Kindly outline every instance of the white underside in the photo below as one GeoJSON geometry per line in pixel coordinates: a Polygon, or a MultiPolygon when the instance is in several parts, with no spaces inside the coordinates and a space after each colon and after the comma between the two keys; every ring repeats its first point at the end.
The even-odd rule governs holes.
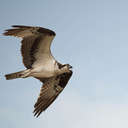
{"type": "Polygon", "coordinates": [[[51,77],[55,75],[56,65],[55,63],[57,62],[52,58],[50,59],[46,58],[46,60],[43,59],[42,62],[40,58],[40,62],[38,61],[37,61],[33,64],[31,72],[31,76],[35,77],[46,78],[51,77]]]}
{"type": "Polygon", "coordinates": [[[54,37],[55,36],[46,36],[45,38],[43,37],[38,47],[38,52],[35,54],[34,55],[36,59],[36,60],[32,66],[31,74],[30,75],[34,77],[38,77],[43,78],[51,77],[55,75],[56,66],[55,65],[56,62],[54,58],[51,53],[50,48],[51,43],[54,37]]]}

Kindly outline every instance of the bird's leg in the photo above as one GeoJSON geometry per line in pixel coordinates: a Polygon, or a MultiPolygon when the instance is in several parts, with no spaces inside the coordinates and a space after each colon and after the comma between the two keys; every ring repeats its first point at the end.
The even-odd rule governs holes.
{"type": "Polygon", "coordinates": [[[31,70],[32,69],[26,69],[28,70],[24,70],[20,75],[21,78],[25,78],[29,76],[30,76],[31,70]]]}

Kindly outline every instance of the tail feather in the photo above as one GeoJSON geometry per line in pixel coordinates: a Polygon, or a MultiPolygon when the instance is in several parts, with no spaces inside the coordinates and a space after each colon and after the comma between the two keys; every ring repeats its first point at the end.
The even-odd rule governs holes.
{"type": "Polygon", "coordinates": [[[16,79],[17,78],[21,78],[22,74],[24,71],[19,71],[21,72],[10,73],[12,74],[7,74],[5,75],[6,79],[7,80],[16,79]]]}

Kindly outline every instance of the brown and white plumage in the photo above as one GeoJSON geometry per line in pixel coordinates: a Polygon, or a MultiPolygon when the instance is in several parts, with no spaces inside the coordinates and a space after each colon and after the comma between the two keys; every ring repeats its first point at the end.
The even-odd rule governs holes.
{"type": "Polygon", "coordinates": [[[26,67],[27,68],[31,68],[32,66],[32,65],[37,58],[38,60],[38,57],[42,57],[43,60],[46,57],[44,56],[48,56],[52,58],[53,58],[50,51],[50,47],[51,43],[55,36],[56,35],[55,32],[52,31],[44,28],[38,27],[23,26],[13,25],[14,29],[10,29],[6,30],[6,33],[5,31],[4,35],[9,36],[13,36],[22,38],[21,44],[22,43],[21,47],[21,51],[23,58],[23,62],[26,67]],[[40,52],[36,53],[37,49],[39,49],[38,52],[40,49],[40,52]],[[44,54],[46,52],[49,54],[44,54]]]}
{"type": "Polygon", "coordinates": [[[70,73],[64,73],[56,77],[50,78],[45,81],[44,80],[44,84],[41,89],[40,94],[36,103],[34,106],[35,110],[34,108],[34,115],[38,117],[42,111],[46,110],[49,106],[57,97],[63,90],[67,84],[67,83],[72,75],[72,71],[68,72],[70,73]]]}
{"type": "Polygon", "coordinates": [[[22,78],[30,77],[31,76],[36,78],[43,82],[43,85],[41,89],[39,97],[34,107],[34,115],[38,117],[41,113],[43,111],[47,109],[48,107],[56,98],[62,91],[65,87],[69,80],[72,75],[71,67],[68,63],[63,65],[57,62],[53,56],[52,56],[50,48],[52,40],[54,39],[55,35],[56,35],[54,31],[40,27],[23,26],[15,25],[14,24],[13,29],[9,29],[5,31],[4,35],[9,36],[21,37],[22,38],[21,45],[21,51],[23,59],[24,66],[28,69],[21,71],[5,75],[5,76],[7,80],[11,79],[22,78]]]}

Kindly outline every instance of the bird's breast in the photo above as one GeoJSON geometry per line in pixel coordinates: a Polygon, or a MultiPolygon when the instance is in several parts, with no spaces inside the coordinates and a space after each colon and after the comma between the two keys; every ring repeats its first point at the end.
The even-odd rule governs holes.
{"type": "Polygon", "coordinates": [[[55,61],[51,60],[52,61],[46,61],[42,63],[38,63],[34,65],[32,71],[31,76],[43,78],[46,78],[54,76],[55,72],[55,68],[54,64],[55,66],[55,61]]]}

